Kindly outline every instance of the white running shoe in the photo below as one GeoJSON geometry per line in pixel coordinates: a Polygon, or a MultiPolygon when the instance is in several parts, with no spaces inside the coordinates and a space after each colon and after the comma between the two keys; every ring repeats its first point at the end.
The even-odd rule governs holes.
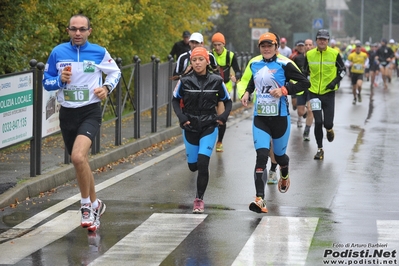
{"type": "Polygon", "coordinates": [[[277,184],[278,182],[277,178],[277,174],[276,171],[274,171],[270,170],[269,173],[267,181],[267,184],[277,184]]]}
{"type": "Polygon", "coordinates": [[[97,199],[99,204],[99,205],[96,209],[92,211],[94,215],[94,220],[91,226],[88,227],[88,230],[91,232],[95,232],[100,226],[100,218],[105,211],[106,207],[106,205],[99,199],[97,199]]]}
{"type": "Polygon", "coordinates": [[[82,215],[81,220],[81,225],[84,229],[93,225],[95,219],[94,214],[92,209],[91,204],[82,204],[80,210],[82,215]]]}

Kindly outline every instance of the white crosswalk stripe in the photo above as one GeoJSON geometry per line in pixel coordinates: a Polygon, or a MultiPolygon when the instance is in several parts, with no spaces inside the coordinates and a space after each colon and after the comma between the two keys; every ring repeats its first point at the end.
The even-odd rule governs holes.
{"type": "Polygon", "coordinates": [[[263,217],[261,221],[234,262],[232,266],[251,265],[305,265],[306,260],[309,248],[318,222],[318,218],[310,217],[311,218],[297,217],[263,217]]]}
{"type": "Polygon", "coordinates": [[[383,244],[387,244],[390,249],[395,249],[399,250],[399,221],[397,220],[377,220],[377,225],[379,237],[378,239],[378,243],[383,244]]]}
{"type": "Polygon", "coordinates": [[[10,240],[0,245],[0,263],[5,264],[14,264],[21,260],[25,257],[50,244],[56,240],[61,238],[66,235],[79,226],[80,222],[80,212],[76,211],[67,211],[41,226],[24,235],[21,237],[10,240]],[[67,223],[64,221],[70,221],[67,223]]]}
{"type": "Polygon", "coordinates": [[[94,261],[90,265],[159,265],[187,236],[193,230],[207,217],[207,215],[179,214],[163,214],[155,213],[138,227],[106,252],[104,255],[94,261]]]}

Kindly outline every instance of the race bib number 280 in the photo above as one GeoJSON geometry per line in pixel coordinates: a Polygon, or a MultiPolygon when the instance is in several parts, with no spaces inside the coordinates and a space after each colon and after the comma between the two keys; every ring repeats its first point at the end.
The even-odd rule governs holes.
{"type": "Polygon", "coordinates": [[[258,115],[265,116],[277,116],[278,114],[278,105],[275,103],[265,103],[261,104],[258,104],[257,107],[257,111],[258,115]]]}
{"type": "Polygon", "coordinates": [[[257,114],[260,116],[276,116],[280,113],[278,111],[279,99],[275,98],[270,99],[270,98],[266,100],[258,100],[257,107],[257,114]]]}

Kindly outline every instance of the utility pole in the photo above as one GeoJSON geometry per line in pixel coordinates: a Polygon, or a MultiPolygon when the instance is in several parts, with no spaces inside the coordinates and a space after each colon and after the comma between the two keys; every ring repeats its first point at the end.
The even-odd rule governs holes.
{"type": "Polygon", "coordinates": [[[392,39],[392,0],[390,0],[390,6],[389,11],[390,9],[389,22],[389,40],[392,39]]]}
{"type": "Polygon", "coordinates": [[[363,42],[363,29],[364,13],[364,0],[362,0],[361,5],[361,16],[360,31],[360,40],[362,44],[363,42]]]}

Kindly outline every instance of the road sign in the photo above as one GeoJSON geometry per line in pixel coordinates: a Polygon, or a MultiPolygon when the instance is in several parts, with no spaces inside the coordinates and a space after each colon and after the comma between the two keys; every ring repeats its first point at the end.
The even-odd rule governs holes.
{"type": "Polygon", "coordinates": [[[266,18],[250,18],[249,21],[249,27],[252,28],[270,28],[270,21],[266,18]]]}
{"type": "Polygon", "coordinates": [[[318,18],[313,20],[313,24],[312,25],[313,29],[319,29],[323,28],[323,20],[322,18],[318,18]]]}
{"type": "Polygon", "coordinates": [[[267,28],[252,28],[251,31],[251,36],[252,40],[258,40],[261,35],[269,31],[269,29],[267,28]]]}

